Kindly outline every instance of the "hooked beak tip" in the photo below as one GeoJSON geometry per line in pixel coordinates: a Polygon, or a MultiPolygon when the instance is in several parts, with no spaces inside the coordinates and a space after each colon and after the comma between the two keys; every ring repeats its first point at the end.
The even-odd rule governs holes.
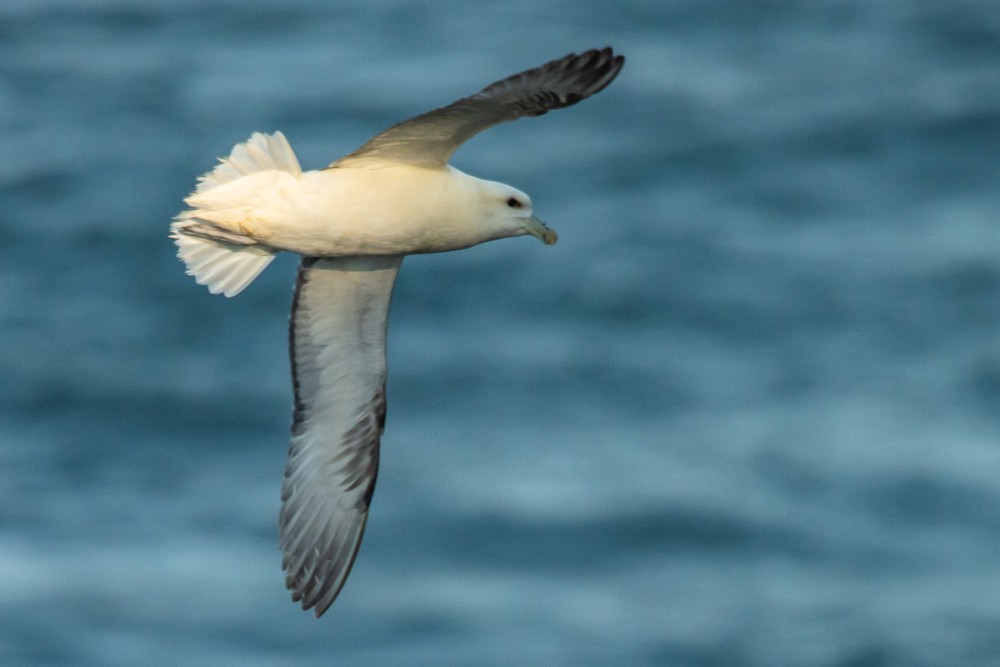
{"type": "Polygon", "coordinates": [[[532,215],[529,219],[526,228],[529,233],[537,238],[547,245],[552,245],[556,243],[558,239],[556,232],[550,228],[536,216],[532,215]]]}

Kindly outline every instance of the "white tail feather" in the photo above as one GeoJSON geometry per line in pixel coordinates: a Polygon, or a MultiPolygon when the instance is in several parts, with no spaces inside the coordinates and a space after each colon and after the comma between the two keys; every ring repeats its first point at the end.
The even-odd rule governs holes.
{"type": "MultiPolygon", "coordinates": [[[[235,296],[259,275],[274,258],[276,250],[257,243],[255,239],[238,234],[232,230],[213,225],[213,220],[225,215],[225,211],[214,211],[212,205],[203,198],[192,197],[199,202],[177,216],[171,226],[171,236],[178,248],[178,256],[186,264],[186,272],[215,294],[221,293],[228,297],[235,296]]],[[[279,132],[269,135],[254,132],[248,141],[235,146],[228,157],[220,159],[220,163],[211,172],[199,177],[195,195],[199,195],[219,186],[256,172],[274,170],[289,173],[297,177],[302,173],[297,158],[283,134],[279,132]]]]}
{"type": "Polygon", "coordinates": [[[207,286],[210,292],[214,294],[222,293],[227,297],[232,297],[238,294],[263,271],[274,258],[275,252],[259,245],[238,245],[184,233],[180,223],[174,223],[171,227],[175,230],[171,235],[178,248],[178,256],[186,264],[186,273],[194,277],[197,283],[207,286]]]}
{"type": "Polygon", "coordinates": [[[279,131],[270,136],[255,131],[246,142],[235,145],[228,157],[219,159],[220,164],[212,171],[200,177],[196,192],[201,193],[249,174],[273,169],[290,173],[299,177],[302,172],[296,156],[284,135],[279,131]]]}

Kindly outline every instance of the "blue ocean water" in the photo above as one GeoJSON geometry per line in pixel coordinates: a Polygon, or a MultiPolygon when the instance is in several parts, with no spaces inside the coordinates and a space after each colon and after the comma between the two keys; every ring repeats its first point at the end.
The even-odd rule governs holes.
{"type": "Polygon", "coordinates": [[[0,7],[0,659],[3,665],[469,665],[1000,665],[1000,225],[1000,5],[992,1],[815,0],[457,3],[141,0],[6,0],[0,7]],[[628,57],[624,72],[608,90],[576,107],[493,129],[469,142],[454,159],[460,169],[522,188],[561,238],[553,249],[523,237],[450,254],[407,258],[397,286],[390,329],[389,410],[378,486],[361,554],[341,598],[319,622],[291,603],[283,585],[276,523],[291,404],[285,335],[295,258],[282,258],[235,300],[213,297],[183,274],[165,230],[198,176],[252,131],[284,130],[307,168],[323,166],[389,125],[554,57],[607,43],[628,57]]]}

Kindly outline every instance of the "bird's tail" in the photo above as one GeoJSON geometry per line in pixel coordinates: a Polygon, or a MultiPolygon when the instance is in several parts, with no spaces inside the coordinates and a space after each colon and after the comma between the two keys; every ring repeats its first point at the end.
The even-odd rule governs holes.
{"type": "Polygon", "coordinates": [[[271,135],[253,133],[248,141],[235,146],[228,158],[220,158],[220,164],[199,178],[196,190],[188,200],[191,208],[179,214],[171,225],[171,236],[178,248],[178,256],[185,264],[187,273],[193,276],[199,284],[206,285],[212,294],[222,293],[228,297],[235,296],[259,275],[274,258],[276,249],[260,244],[254,239],[213,223],[219,219],[220,211],[193,203],[192,199],[211,199],[198,197],[219,186],[256,172],[272,170],[286,172],[299,177],[302,172],[296,156],[282,133],[277,132],[271,135]]]}

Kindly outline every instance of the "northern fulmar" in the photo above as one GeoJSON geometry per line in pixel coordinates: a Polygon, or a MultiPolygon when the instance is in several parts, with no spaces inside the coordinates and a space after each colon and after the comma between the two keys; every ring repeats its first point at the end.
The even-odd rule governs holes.
{"type": "Polygon", "coordinates": [[[301,254],[289,326],[294,405],[289,452],[283,480],[279,525],[286,582],[294,600],[321,617],[341,591],[360,546],[375,483],[386,410],[386,331],[391,292],[404,255],[450,251],[502,238],[529,234],[552,245],[557,235],[534,215],[530,197],[511,186],[470,176],[448,165],[452,155],[467,139],[494,125],[571,106],[608,86],[622,68],[625,58],[606,48],[572,54],[491,84],[476,94],[390,127],[352,153],[319,170],[303,171],[283,133],[255,133],[202,178],[171,225],[171,236],[188,273],[212,292],[235,297],[283,250],[301,254]]]}

